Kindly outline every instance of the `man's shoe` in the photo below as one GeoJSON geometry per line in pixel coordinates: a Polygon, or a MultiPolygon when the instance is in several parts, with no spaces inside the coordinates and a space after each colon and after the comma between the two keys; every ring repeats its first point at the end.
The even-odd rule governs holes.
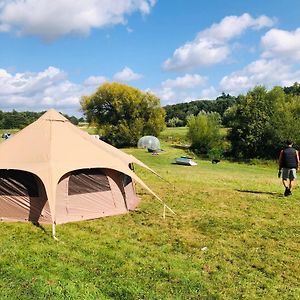
{"type": "Polygon", "coordinates": [[[289,196],[291,193],[290,189],[286,187],[284,194],[284,196],[289,196]]]}

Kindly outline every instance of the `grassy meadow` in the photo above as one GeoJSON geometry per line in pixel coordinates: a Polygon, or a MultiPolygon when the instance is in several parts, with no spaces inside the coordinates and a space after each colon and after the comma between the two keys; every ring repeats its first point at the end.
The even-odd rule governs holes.
{"type": "Polygon", "coordinates": [[[300,299],[300,188],[296,188],[292,196],[287,198],[282,196],[283,189],[277,175],[276,163],[250,165],[222,161],[218,164],[195,158],[198,166],[188,167],[174,164],[176,156],[191,154],[186,152],[185,128],[167,128],[161,137],[163,151],[157,157],[141,149],[124,149],[128,153],[133,154],[164,177],[168,182],[162,180],[138,166],[136,172],[177,214],[173,215],[167,211],[163,220],[163,205],[142,189],[137,187],[141,201],[136,211],[123,215],[56,226],[59,242],[52,239],[51,226],[45,225],[38,227],[28,223],[0,223],[0,299],[189,299],[300,299]]]}

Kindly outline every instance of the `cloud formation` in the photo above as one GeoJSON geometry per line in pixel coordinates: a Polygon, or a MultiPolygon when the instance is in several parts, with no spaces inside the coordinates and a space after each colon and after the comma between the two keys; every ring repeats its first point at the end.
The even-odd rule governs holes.
{"type": "Polygon", "coordinates": [[[267,32],[261,39],[262,45],[264,49],[263,57],[277,57],[282,58],[286,60],[293,61],[300,61],[300,28],[295,29],[297,30],[291,32],[283,30],[277,29],[272,29],[267,32]]]}
{"type": "Polygon", "coordinates": [[[58,1],[38,0],[21,0],[9,1],[3,0],[0,4],[0,32],[14,32],[19,35],[31,35],[38,36],[45,40],[52,40],[64,35],[73,34],[87,36],[92,28],[101,28],[105,26],[119,24],[126,24],[126,16],[135,12],[139,12],[144,15],[150,13],[151,9],[155,4],[156,0],[115,0],[111,1],[103,0],[87,0],[83,1],[75,0],[62,0],[58,1]]]}
{"type": "Polygon", "coordinates": [[[163,105],[170,104],[185,102],[190,101],[201,98],[202,96],[208,99],[214,99],[210,96],[215,96],[215,91],[212,87],[210,88],[205,88],[207,82],[207,78],[198,74],[185,74],[184,76],[178,77],[174,79],[168,79],[162,82],[160,87],[150,92],[155,94],[160,98],[163,105]]]}
{"type": "MultiPolygon", "coordinates": [[[[73,114],[79,113],[80,105],[80,96],[92,94],[98,86],[105,82],[111,81],[106,76],[91,76],[84,80],[82,84],[78,84],[71,82],[68,78],[68,74],[62,70],[51,66],[40,72],[33,72],[17,73],[13,74],[4,69],[0,69],[0,109],[5,110],[29,110],[38,111],[45,110],[49,108],[55,108],[59,110],[67,111],[73,114]]],[[[120,79],[133,80],[139,79],[141,75],[134,73],[130,68],[125,67],[122,71],[116,74],[120,79]]]]}
{"type": "Polygon", "coordinates": [[[84,85],[87,86],[98,86],[102,84],[107,81],[109,80],[104,76],[91,76],[89,77],[84,81],[84,85]]]}
{"type": "Polygon", "coordinates": [[[117,81],[126,82],[138,80],[142,78],[143,76],[140,74],[134,72],[133,70],[126,66],[121,71],[116,73],[113,77],[113,79],[117,81]]]}
{"type": "Polygon", "coordinates": [[[270,29],[261,39],[261,43],[263,50],[259,59],[252,62],[243,68],[223,77],[220,82],[220,90],[236,95],[244,93],[258,85],[263,85],[269,89],[277,85],[282,86],[291,86],[294,82],[299,82],[300,74],[300,28],[293,31],[289,31],[277,29],[270,29]]]}
{"type": "Polygon", "coordinates": [[[3,69],[0,69],[0,97],[1,109],[6,110],[10,110],[14,109],[21,110],[29,110],[38,111],[47,109],[52,107],[58,109],[69,110],[76,113],[80,108],[79,103],[80,97],[85,94],[91,92],[91,85],[88,87],[84,85],[76,84],[69,81],[65,72],[55,67],[48,67],[47,69],[40,72],[29,72],[12,74],[3,69]]]}
{"type": "Polygon", "coordinates": [[[300,75],[300,71],[295,66],[287,64],[282,61],[278,59],[267,60],[262,58],[251,63],[241,70],[228,75],[224,76],[220,82],[220,89],[225,92],[234,95],[243,94],[247,92],[251,89],[258,85],[263,85],[268,88],[272,88],[276,85],[285,86],[290,86],[299,79],[300,75]]]}
{"type": "Polygon", "coordinates": [[[274,21],[266,16],[262,16],[255,18],[246,13],[240,16],[228,16],[222,19],[220,23],[213,24],[212,26],[198,33],[196,37],[193,41],[185,43],[185,44],[175,50],[172,57],[167,59],[163,64],[163,69],[167,71],[179,71],[192,69],[200,67],[213,65],[222,62],[228,58],[231,52],[230,46],[228,42],[232,39],[237,37],[244,33],[249,28],[256,30],[260,29],[264,27],[273,27],[274,21]]]}
{"type": "Polygon", "coordinates": [[[185,75],[181,77],[177,77],[176,79],[168,79],[162,82],[162,84],[161,84],[163,88],[171,88],[188,89],[204,85],[206,82],[207,78],[199,75],[197,74],[185,74],[185,75]]]}

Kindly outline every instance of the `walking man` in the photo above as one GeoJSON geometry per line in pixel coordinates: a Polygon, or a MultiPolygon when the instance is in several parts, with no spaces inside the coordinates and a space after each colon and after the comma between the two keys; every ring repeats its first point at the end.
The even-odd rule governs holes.
{"type": "Polygon", "coordinates": [[[288,196],[292,194],[292,189],[294,185],[296,177],[296,173],[298,169],[299,161],[299,154],[297,150],[293,148],[293,143],[291,140],[287,140],[289,141],[286,141],[286,148],[282,150],[281,151],[279,157],[279,172],[282,171],[282,181],[285,188],[284,196],[288,196]]]}

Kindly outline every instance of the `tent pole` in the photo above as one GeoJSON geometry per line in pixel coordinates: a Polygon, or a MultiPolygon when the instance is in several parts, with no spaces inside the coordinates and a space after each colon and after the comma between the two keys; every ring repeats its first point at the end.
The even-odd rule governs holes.
{"type": "Polygon", "coordinates": [[[52,233],[53,239],[58,240],[56,237],[56,222],[53,222],[52,225],[52,233]]]}
{"type": "Polygon", "coordinates": [[[175,215],[177,214],[169,207],[169,206],[165,204],[165,206],[169,211],[175,215]]]}
{"type": "Polygon", "coordinates": [[[164,204],[163,215],[164,220],[166,216],[165,217],[166,209],[166,204],[165,206],[164,204]]]}

